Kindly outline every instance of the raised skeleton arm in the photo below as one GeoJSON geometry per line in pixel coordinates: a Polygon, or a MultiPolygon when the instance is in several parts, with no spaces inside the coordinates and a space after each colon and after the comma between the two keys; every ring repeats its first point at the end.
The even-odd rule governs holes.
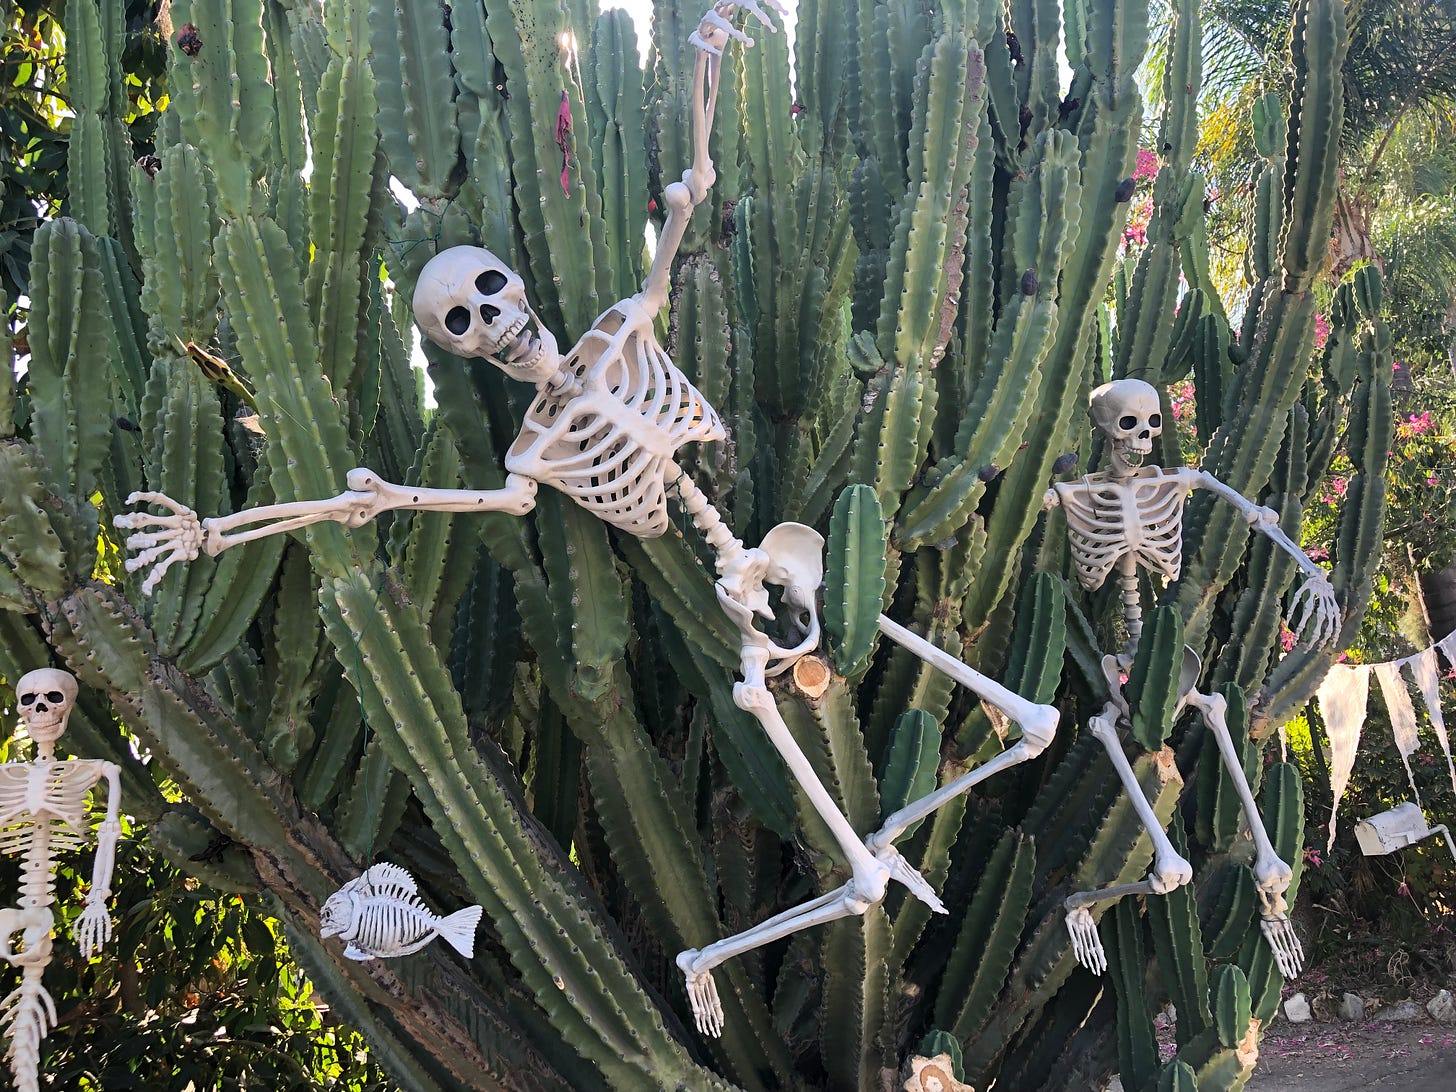
{"type": "Polygon", "coordinates": [[[1205,471],[1191,471],[1194,488],[1205,488],[1227,501],[1240,511],[1253,530],[1265,535],[1280,549],[1295,560],[1306,579],[1296,595],[1290,614],[1291,629],[1301,638],[1316,646],[1331,644],[1337,638],[1340,628],[1340,608],[1325,570],[1314,563],[1285,533],[1279,525],[1278,512],[1250,501],[1230,486],[1205,471]]]}
{"type": "Polygon", "coordinates": [[[389,510],[406,509],[446,512],[503,512],[521,516],[535,508],[536,480],[510,473],[503,488],[485,491],[408,487],[389,483],[367,468],[355,468],[346,476],[347,491],[329,499],[285,503],[240,511],[231,515],[199,520],[195,512],[161,493],[141,492],[128,496],[128,503],[153,503],[170,510],[165,515],[137,512],[120,515],[113,521],[118,528],[140,531],[126,538],[127,549],[137,552],[124,563],[128,573],[151,566],[141,591],[148,596],[173,563],[194,560],[201,551],[213,556],[242,543],[331,520],[355,528],[389,510]],[[241,527],[251,529],[230,533],[241,527]]]}
{"type": "MultiPolygon", "coordinates": [[[[734,27],[730,21],[739,8],[746,10],[770,31],[778,30],[770,16],[756,0],[722,0],[706,13],[689,41],[697,50],[692,91],[693,163],[680,180],[665,187],[663,195],[668,212],[649,273],[638,298],[644,308],[654,316],[668,303],[670,268],[694,210],[706,197],[717,178],[708,147],[719,87],[723,48],[730,39],[751,47],[754,39],[734,27]]],[[[763,0],[764,4],[782,16],[788,14],[779,0],[763,0]]]]}

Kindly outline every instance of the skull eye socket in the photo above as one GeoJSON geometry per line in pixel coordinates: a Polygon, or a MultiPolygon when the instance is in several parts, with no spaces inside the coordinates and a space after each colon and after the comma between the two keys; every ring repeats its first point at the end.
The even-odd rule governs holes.
{"type": "Polygon", "coordinates": [[[1156,414],[1151,415],[1148,422],[1150,427],[1155,429],[1161,427],[1161,414],[1156,414]]]}
{"type": "Polygon", "coordinates": [[[51,691],[45,695],[47,700],[54,704],[62,704],[64,701],[64,696],[61,692],[51,691]]]}
{"type": "Polygon", "coordinates": [[[1125,431],[1133,429],[1137,424],[1137,417],[1130,415],[1123,415],[1118,422],[1118,427],[1125,431]]]}
{"type": "Polygon", "coordinates": [[[497,270],[487,270],[477,277],[475,283],[479,291],[486,295],[495,295],[507,286],[507,277],[497,270]]]}
{"type": "Polygon", "coordinates": [[[28,707],[36,701],[38,695],[33,693],[27,693],[20,696],[19,701],[21,706],[28,707]]]}
{"type": "Polygon", "coordinates": [[[444,324],[448,331],[457,336],[464,334],[469,329],[471,322],[471,312],[463,306],[457,306],[450,309],[445,317],[444,324]]]}

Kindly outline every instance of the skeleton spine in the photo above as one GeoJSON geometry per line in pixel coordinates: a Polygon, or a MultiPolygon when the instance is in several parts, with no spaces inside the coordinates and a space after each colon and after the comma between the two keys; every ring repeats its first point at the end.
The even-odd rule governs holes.
{"type": "Polygon", "coordinates": [[[709,546],[714,550],[717,570],[722,574],[745,553],[743,542],[733,535],[717,510],[711,504],[689,475],[674,467],[676,476],[670,470],[667,477],[668,486],[676,484],[684,509],[709,546]]]}
{"type": "Polygon", "coordinates": [[[1137,555],[1129,551],[1120,558],[1117,564],[1118,582],[1122,612],[1127,631],[1127,641],[1124,652],[1130,657],[1135,655],[1142,632],[1142,611],[1137,579],[1137,555]]]}

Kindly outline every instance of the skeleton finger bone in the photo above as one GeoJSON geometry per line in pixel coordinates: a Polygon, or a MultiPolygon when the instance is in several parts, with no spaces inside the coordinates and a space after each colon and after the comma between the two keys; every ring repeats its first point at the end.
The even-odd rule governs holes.
{"type": "Polygon", "coordinates": [[[1285,978],[1295,978],[1301,973],[1304,960],[1304,952],[1288,916],[1280,918],[1261,918],[1260,925],[1261,931],[1273,954],[1277,965],[1285,978]]]}

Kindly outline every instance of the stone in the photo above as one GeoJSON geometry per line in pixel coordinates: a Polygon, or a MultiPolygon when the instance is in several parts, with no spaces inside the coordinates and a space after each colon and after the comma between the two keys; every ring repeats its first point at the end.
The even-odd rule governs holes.
{"type": "Polygon", "coordinates": [[[1292,995],[1284,1001],[1283,1006],[1285,1017],[1292,1023],[1301,1023],[1310,1021],[1312,1017],[1310,1005],[1304,993],[1300,992],[1292,995]]]}
{"type": "Polygon", "coordinates": [[[1365,1019],[1366,1009],[1364,999],[1358,995],[1346,991],[1343,996],[1339,1011],[1341,1018],[1345,1020],[1354,1021],[1365,1019]]]}
{"type": "Polygon", "coordinates": [[[1427,1011],[1434,1020],[1446,1024],[1456,1023],[1456,1001],[1449,990],[1443,988],[1426,1006],[1427,1011]]]}
{"type": "Polygon", "coordinates": [[[1382,1021],[1391,1022],[1410,1022],[1418,1019],[1423,1015],[1424,1009],[1419,1003],[1412,1001],[1403,1001],[1379,1010],[1379,1017],[1382,1021]]]}

